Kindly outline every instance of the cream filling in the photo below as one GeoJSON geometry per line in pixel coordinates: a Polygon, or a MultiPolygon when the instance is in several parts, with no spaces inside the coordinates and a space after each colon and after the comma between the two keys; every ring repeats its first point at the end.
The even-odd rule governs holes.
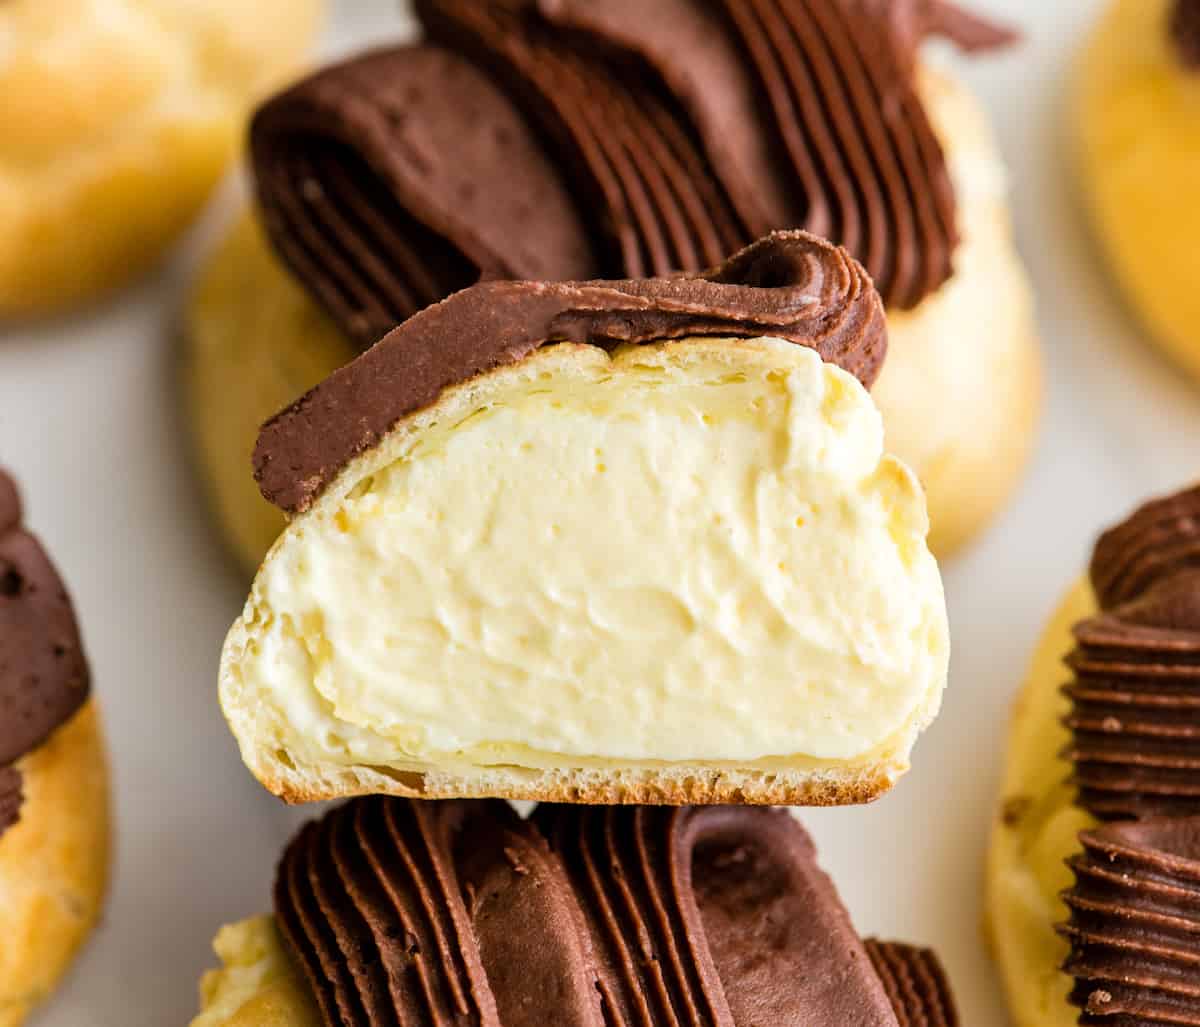
{"type": "Polygon", "coordinates": [[[859,382],[800,346],[766,338],[749,342],[690,341],[606,352],[574,344],[547,348],[521,365],[442,403],[437,421],[414,433],[359,481],[342,482],[283,535],[261,571],[244,616],[248,642],[228,647],[222,681],[255,710],[258,732],[297,762],[367,763],[408,768],[450,764],[542,766],[560,757],[589,762],[755,761],[774,757],[856,760],[930,719],[947,675],[948,633],[939,571],[925,544],[928,523],[921,489],[907,467],[884,454],[881,417],[859,382]]]}

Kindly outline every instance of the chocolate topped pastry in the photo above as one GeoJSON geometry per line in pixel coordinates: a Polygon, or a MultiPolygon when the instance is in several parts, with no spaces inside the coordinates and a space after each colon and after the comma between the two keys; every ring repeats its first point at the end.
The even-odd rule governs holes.
{"type": "Polygon", "coordinates": [[[886,333],[881,303],[861,267],[842,250],[802,232],[768,236],[699,277],[573,283],[483,282],[421,312],[391,333],[373,349],[326,380],[264,425],[255,454],[255,473],[265,497],[292,514],[304,511],[349,461],[374,445],[402,418],[436,402],[445,390],[507,365],[518,364],[543,345],[569,341],[607,348],[687,337],[747,338],[770,335],[809,347],[870,385],[886,353],[886,333]]]}
{"type": "Polygon", "coordinates": [[[263,493],[293,517],[258,574],[248,605],[228,636],[220,673],[221,702],[249,766],[267,787],[295,802],[376,792],[427,797],[493,796],[553,800],[822,804],[867,801],[904,773],[915,738],[938,711],[949,649],[940,576],[924,541],[928,523],[920,487],[907,467],[884,452],[881,419],[866,390],[884,354],[883,308],[864,271],[845,251],[799,231],[771,235],[700,277],[573,283],[485,281],[422,311],[263,426],[254,460],[263,493]]]}
{"type": "Polygon", "coordinates": [[[845,0],[820,5],[790,0],[709,3],[669,0],[652,5],[594,0],[420,0],[416,6],[430,43],[374,52],[321,72],[266,104],[253,121],[252,154],[265,224],[282,257],[351,336],[366,346],[419,308],[483,277],[569,280],[695,273],[769,231],[800,227],[844,245],[863,262],[889,305],[910,309],[948,279],[958,238],[953,191],[942,150],[916,90],[914,52],[928,33],[940,32],[974,50],[1004,44],[1010,34],[946,3],[845,0]]]}
{"type": "Polygon", "coordinates": [[[1200,818],[1171,817],[1108,825],[1080,836],[1084,851],[1070,860],[1076,885],[1064,896],[1072,916],[1059,930],[1071,941],[1072,951],[1063,969],[1077,980],[1069,1000],[1083,1011],[1080,1024],[1113,1024],[1122,1026],[1200,1025],[1200,818]]]}
{"type": "Polygon", "coordinates": [[[1200,812],[1200,487],[1147,504],[1099,539],[1092,559],[1091,578],[1101,612],[1075,627],[1077,647],[1067,660],[1075,679],[1065,689],[1073,704],[1067,722],[1074,736],[1068,755],[1074,762],[1080,804],[1102,819],[1200,812]]]}
{"type": "Polygon", "coordinates": [[[1189,69],[1200,69],[1200,0],[1174,0],[1170,23],[1171,38],[1184,65],[1189,69]]]}
{"type": "Polygon", "coordinates": [[[540,807],[525,821],[500,801],[414,802],[369,797],[349,803],[304,828],[289,846],[278,869],[274,919],[303,981],[291,986],[327,1025],[423,1024],[499,1027],[604,1027],[615,1024],[755,1027],[762,1024],[803,1024],[818,1027],[956,1027],[958,1021],[946,979],[933,953],[897,944],[860,940],[804,829],[784,811],[734,808],[540,807]]]}
{"type": "Polygon", "coordinates": [[[89,691],[89,675],[71,603],[63,584],[38,541],[21,526],[21,506],[14,481],[0,469],[0,763],[7,786],[0,782],[0,831],[16,817],[4,817],[2,810],[18,811],[20,799],[19,775],[12,764],[41,745],[55,730],[71,718],[85,702],[89,691]]]}
{"type": "Polygon", "coordinates": [[[23,527],[21,505],[14,479],[0,469],[0,926],[0,1024],[18,1027],[33,1008],[50,994],[98,919],[106,888],[109,856],[108,771],[96,712],[89,697],[90,675],[72,605],[61,578],[37,539],[23,527]]]}

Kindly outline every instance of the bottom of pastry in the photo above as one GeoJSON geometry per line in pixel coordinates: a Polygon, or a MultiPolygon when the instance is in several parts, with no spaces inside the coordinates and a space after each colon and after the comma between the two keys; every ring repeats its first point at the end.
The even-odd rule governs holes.
{"type": "Polygon", "coordinates": [[[107,886],[110,840],[107,764],[99,718],[91,701],[39,747],[16,763],[23,798],[17,822],[0,836],[0,901],[4,929],[0,936],[0,1027],[15,1027],[50,994],[99,919],[107,886]]]}
{"type": "Polygon", "coordinates": [[[950,1027],[958,1022],[950,990],[937,959],[929,950],[859,938],[804,829],[785,811],[757,808],[540,806],[526,821],[496,800],[428,802],[372,797],[352,801],[302,829],[283,855],[275,890],[275,914],[224,927],[214,943],[223,966],[206,974],[201,985],[202,1010],[192,1027],[228,1027],[405,1022],[516,1025],[548,1024],[598,1027],[611,1022],[745,1024],[786,1023],[950,1027]]]}

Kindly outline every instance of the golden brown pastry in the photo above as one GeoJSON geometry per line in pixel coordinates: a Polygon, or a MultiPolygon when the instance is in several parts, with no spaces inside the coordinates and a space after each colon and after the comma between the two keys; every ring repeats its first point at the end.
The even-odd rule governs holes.
{"type": "Polygon", "coordinates": [[[200,4],[173,0],[9,0],[0,7],[0,126],[0,321],[62,309],[96,297],[146,271],[193,220],[238,149],[248,106],[295,67],[311,43],[319,18],[320,0],[215,0],[200,4]]]}
{"type": "Polygon", "coordinates": [[[1200,208],[1195,187],[1200,175],[1200,5],[1194,0],[1111,0],[1082,54],[1071,126],[1078,149],[1081,181],[1095,233],[1119,285],[1156,342],[1191,375],[1200,376],[1200,273],[1194,243],[1200,232],[1200,208]]]}

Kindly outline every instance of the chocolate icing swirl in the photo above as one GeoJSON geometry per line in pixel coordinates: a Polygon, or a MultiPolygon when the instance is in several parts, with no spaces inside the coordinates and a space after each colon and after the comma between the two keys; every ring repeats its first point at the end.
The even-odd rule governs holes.
{"type": "Polygon", "coordinates": [[[1174,0],[1169,23],[1170,38],[1184,67],[1192,71],[1200,71],[1200,0],[1174,0]]]}
{"type": "Polygon", "coordinates": [[[1073,734],[1066,755],[1074,762],[1079,804],[1102,820],[1200,813],[1200,490],[1199,486],[1147,504],[1122,523],[1102,535],[1095,548],[1089,575],[1102,612],[1075,627],[1076,647],[1067,660],[1075,679],[1063,690],[1073,703],[1065,722],[1073,734]]]}
{"type": "Polygon", "coordinates": [[[1076,884],[1063,895],[1072,915],[1058,930],[1071,942],[1071,953],[1063,969],[1077,980],[1069,999],[1082,1010],[1080,1024],[1145,1025],[1200,1025],[1200,818],[1151,818],[1140,822],[1112,824],[1080,834],[1084,851],[1070,861],[1076,884]]]}
{"type": "Polygon", "coordinates": [[[973,51],[1006,44],[1012,33],[937,0],[511,0],[417,0],[429,43],[374,52],[327,69],[268,102],[255,117],[250,140],[258,194],[268,232],[283,259],[351,337],[366,346],[420,308],[482,278],[569,280],[695,273],[769,231],[800,227],[843,244],[866,265],[889,306],[913,307],[950,277],[956,240],[954,198],[944,156],[917,94],[915,54],[924,37],[936,32],[973,51]]]}
{"type": "Polygon", "coordinates": [[[22,527],[21,503],[14,480],[0,469],[0,833],[17,819],[21,795],[19,770],[12,764],[33,750],[79,709],[89,693],[89,675],[71,603],[63,584],[38,541],[22,527]]]}
{"type": "Polygon", "coordinates": [[[276,885],[277,920],[328,1024],[518,1027],[608,1027],[612,1025],[744,1027],[766,1023],[869,1027],[956,1023],[943,977],[931,955],[874,943],[870,957],[817,861],[811,840],[787,812],[753,808],[542,806],[525,822],[501,801],[418,802],[372,797],[353,800],[302,831],[283,856],[276,885]]]}
{"type": "Polygon", "coordinates": [[[900,1027],[955,1027],[959,1021],[956,1007],[948,980],[933,950],[897,943],[868,939],[863,943],[895,1011],[900,1027]]]}
{"type": "Polygon", "coordinates": [[[517,363],[545,344],[569,340],[606,347],[694,336],[749,337],[776,336],[814,349],[870,386],[887,351],[883,307],[865,272],[845,251],[798,231],[768,236],[701,276],[633,281],[563,283],[483,282],[415,315],[350,364],[342,368],[263,426],[254,455],[255,476],[265,497],[291,514],[305,511],[350,460],[374,446],[401,419],[435,402],[445,389],[501,366],[517,363]]]}
{"type": "Polygon", "coordinates": [[[250,133],[258,196],[267,230],[281,257],[352,337],[367,346],[419,309],[483,278],[587,278],[597,274],[586,233],[556,169],[508,99],[471,63],[447,49],[426,45],[373,52],[321,71],[271,100],[256,113],[250,133]]]}

